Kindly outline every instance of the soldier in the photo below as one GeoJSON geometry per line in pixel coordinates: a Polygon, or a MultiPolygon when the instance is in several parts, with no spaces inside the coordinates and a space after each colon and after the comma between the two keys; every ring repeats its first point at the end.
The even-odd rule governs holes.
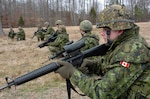
{"type": "Polygon", "coordinates": [[[37,40],[40,41],[44,41],[44,33],[43,35],[44,30],[40,24],[36,27],[38,27],[38,29],[34,34],[32,38],[33,40],[34,36],[37,36],[37,40]]]}
{"type": "Polygon", "coordinates": [[[25,40],[26,36],[24,31],[22,27],[20,26],[18,27],[19,31],[16,35],[17,35],[17,41],[21,40],[25,40]]]}
{"type": "Polygon", "coordinates": [[[50,25],[49,22],[45,22],[44,24],[46,27],[44,34],[45,36],[44,37],[46,41],[49,37],[51,37],[55,31],[54,30],[50,25]]]}
{"type": "Polygon", "coordinates": [[[55,23],[55,24],[57,28],[56,32],[57,31],[59,32],[63,32],[67,33],[65,26],[63,24],[62,20],[57,20],[55,23]]]}
{"type": "Polygon", "coordinates": [[[99,39],[98,35],[95,34],[91,32],[93,28],[92,25],[92,23],[88,20],[83,20],[80,24],[80,32],[82,36],[81,40],[82,38],[85,42],[85,46],[80,50],[84,51],[97,45],[99,45],[99,39]]]}
{"type": "MultiPolygon", "coordinates": [[[[92,23],[88,20],[83,20],[80,24],[79,29],[80,27],[80,32],[82,37],[81,40],[82,38],[85,42],[85,46],[80,50],[83,51],[84,51],[93,47],[97,45],[99,45],[99,36],[93,33],[92,32],[93,26],[92,28],[92,23]]],[[[88,75],[92,75],[95,76],[88,71],[89,70],[83,70],[85,71],[81,71],[88,75]]],[[[98,57],[91,57],[88,59],[93,60],[98,57]]],[[[78,69],[80,69],[79,67],[78,69]]]]}
{"type": "Polygon", "coordinates": [[[57,37],[54,42],[50,42],[48,45],[48,47],[52,55],[58,52],[63,49],[63,47],[68,41],[69,43],[69,36],[66,31],[66,29],[61,20],[57,20],[55,23],[57,28],[56,32],[55,32],[57,36],[57,37]]]}
{"type": "Polygon", "coordinates": [[[8,36],[11,40],[13,40],[16,34],[11,26],[10,29],[8,36]]]}
{"type": "Polygon", "coordinates": [[[62,61],[57,61],[57,62],[61,67],[55,71],[55,72],[60,74],[63,78],[68,79],[70,79],[74,84],[78,86],[81,91],[86,95],[92,99],[150,99],[150,48],[148,44],[146,43],[145,39],[140,36],[139,31],[139,26],[136,25],[131,17],[130,13],[129,12],[125,7],[126,6],[116,5],[111,5],[103,10],[100,14],[99,19],[100,22],[97,24],[97,28],[101,28],[102,30],[101,34],[104,39],[106,44],[110,45],[110,46],[107,52],[104,56],[101,56],[94,61],[91,61],[86,59],[81,66],[86,68],[90,71],[97,74],[101,75],[103,77],[96,79],[91,77],[84,74],[80,71],[76,69],[70,63],[62,61]]]}

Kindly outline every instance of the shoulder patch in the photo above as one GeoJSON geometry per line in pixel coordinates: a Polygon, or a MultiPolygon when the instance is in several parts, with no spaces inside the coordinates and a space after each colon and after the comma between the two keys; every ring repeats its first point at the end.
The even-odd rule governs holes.
{"type": "Polygon", "coordinates": [[[127,68],[131,65],[130,64],[124,61],[120,61],[120,65],[127,68]]]}

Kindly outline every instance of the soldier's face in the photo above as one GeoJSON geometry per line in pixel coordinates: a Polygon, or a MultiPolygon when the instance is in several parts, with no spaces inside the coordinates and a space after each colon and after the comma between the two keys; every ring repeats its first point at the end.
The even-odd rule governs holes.
{"type": "Polygon", "coordinates": [[[85,34],[86,33],[82,30],[80,30],[80,31],[82,38],[85,34]]]}
{"type": "Polygon", "coordinates": [[[110,41],[116,40],[115,39],[123,33],[123,30],[110,30],[110,34],[109,38],[108,38],[107,33],[107,28],[102,28],[102,32],[100,33],[103,38],[105,43],[107,43],[107,39],[111,40],[110,41]]]}
{"type": "Polygon", "coordinates": [[[56,28],[59,28],[59,26],[60,25],[56,24],[56,28]]]}

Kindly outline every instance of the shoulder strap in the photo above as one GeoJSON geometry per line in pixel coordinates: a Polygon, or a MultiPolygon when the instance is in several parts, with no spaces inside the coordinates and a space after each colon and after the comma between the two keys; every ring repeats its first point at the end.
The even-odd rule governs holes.
{"type": "Polygon", "coordinates": [[[71,88],[73,90],[78,94],[82,96],[86,96],[85,95],[78,92],[74,87],[69,79],[66,79],[66,83],[68,96],[68,99],[71,99],[71,88]]]}

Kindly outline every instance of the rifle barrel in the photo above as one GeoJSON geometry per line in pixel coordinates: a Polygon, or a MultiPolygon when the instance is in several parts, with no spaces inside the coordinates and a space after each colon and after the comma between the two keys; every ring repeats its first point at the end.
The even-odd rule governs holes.
{"type": "Polygon", "coordinates": [[[6,88],[8,88],[8,85],[3,85],[5,86],[0,87],[0,91],[6,88]]]}
{"type": "MultiPolygon", "coordinates": [[[[10,82],[9,83],[6,79],[7,83],[7,85],[0,87],[0,91],[6,88],[10,88],[11,86],[16,85],[14,86],[20,85],[27,82],[42,76],[46,74],[50,73],[56,70],[60,67],[56,62],[52,62],[52,63],[46,65],[30,72],[19,77],[15,79],[10,82]]],[[[72,63],[74,66],[78,66],[79,63],[79,66],[82,62],[82,59],[87,57],[96,56],[98,55],[96,54],[100,55],[104,55],[108,50],[109,46],[104,45],[100,45],[98,46],[97,46],[93,48],[87,50],[79,53],[71,57],[61,59],[62,61],[66,61],[72,63]]],[[[77,45],[78,44],[84,45],[82,43],[82,41],[74,45],[75,47],[69,46],[72,48],[76,49],[76,50],[73,50],[69,48],[65,48],[68,49],[70,50],[67,52],[79,50],[81,46],[78,45],[78,48],[77,45]],[[77,49],[75,48],[77,47],[77,49]]]]}

